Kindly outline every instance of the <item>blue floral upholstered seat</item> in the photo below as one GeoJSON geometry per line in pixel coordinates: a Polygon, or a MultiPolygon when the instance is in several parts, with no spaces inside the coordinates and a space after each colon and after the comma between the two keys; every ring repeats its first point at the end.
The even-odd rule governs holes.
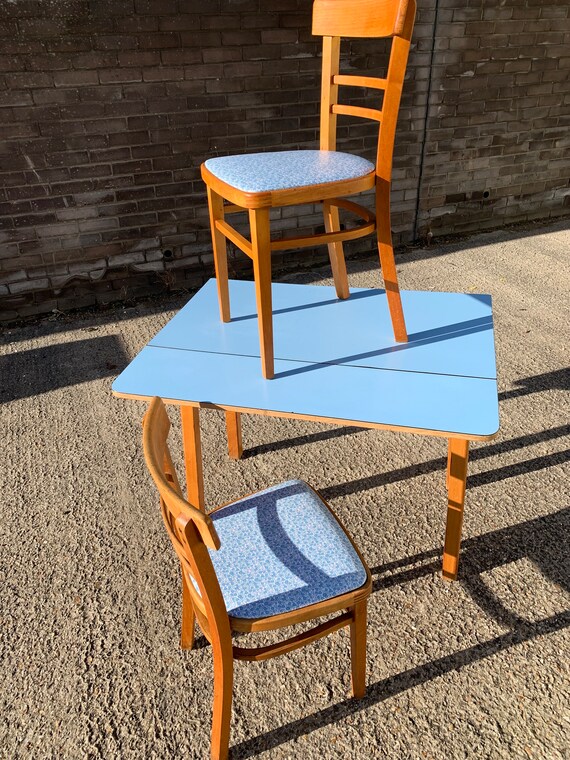
{"type": "Polygon", "coordinates": [[[210,553],[228,612],[233,617],[252,618],[276,615],[329,599],[358,588],[367,581],[367,573],[351,542],[327,506],[309,486],[302,481],[292,480],[264,490],[210,513],[221,542],[221,549],[210,553]]]}
{"type": "Polygon", "coordinates": [[[206,168],[218,179],[239,190],[252,193],[265,192],[316,185],[353,179],[363,177],[375,171],[375,165],[366,159],[347,153],[322,150],[299,150],[225,156],[209,159],[205,162],[206,168]]]}

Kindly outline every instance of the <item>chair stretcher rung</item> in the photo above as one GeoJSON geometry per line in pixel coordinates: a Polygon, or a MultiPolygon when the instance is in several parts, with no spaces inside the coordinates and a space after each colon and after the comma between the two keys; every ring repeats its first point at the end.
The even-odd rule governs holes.
{"type": "Polygon", "coordinates": [[[249,241],[230,225],[223,220],[215,220],[216,228],[228,239],[250,258],[252,258],[252,243],[249,241]]]}
{"type": "MultiPolygon", "coordinates": [[[[343,208],[363,219],[364,224],[349,230],[343,230],[271,241],[271,250],[283,250],[321,245],[358,239],[372,233],[375,229],[376,225],[375,215],[369,210],[358,204],[346,199],[335,198],[328,201],[329,205],[343,208]]],[[[224,220],[215,220],[216,228],[250,258],[252,258],[252,243],[224,220]]]]}
{"type": "Polygon", "coordinates": [[[294,238],[286,238],[281,240],[271,241],[271,250],[282,250],[290,248],[314,246],[357,239],[372,233],[376,227],[375,215],[370,211],[362,206],[346,199],[335,198],[328,201],[329,205],[343,208],[358,216],[363,220],[364,224],[356,228],[349,230],[330,232],[294,238]]]}
{"type": "Polygon", "coordinates": [[[283,250],[291,248],[298,248],[328,244],[338,242],[345,242],[363,237],[373,232],[376,224],[372,223],[348,231],[344,231],[325,233],[295,238],[288,238],[271,242],[271,250],[283,250]]]}

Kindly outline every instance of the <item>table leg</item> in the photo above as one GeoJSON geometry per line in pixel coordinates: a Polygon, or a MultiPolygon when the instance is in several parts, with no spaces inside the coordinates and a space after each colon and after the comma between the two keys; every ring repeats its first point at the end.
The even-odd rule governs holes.
{"type": "Polygon", "coordinates": [[[216,193],[209,187],[207,188],[210,222],[212,238],[214,261],[220,311],[220,315],[223,322],[229,322],[231,318],[230,315],[230,305],[228,279],[227,248],[226,237],[215,227],[218,220],[224,221],[224,202],[222,197],[216,193]]]}
{"type": "Polygon", "coordinates": [[[448,580],[453,580],[457,578],[466,486],[469,441],[449,438],[447,477],[448,500],[447,519],[443,558],[442,576],[448,580]]]}
{"type": "Polygon", "coordinates": [[[205,512],[204,491],[199,416],[199,408],[183,405],[181,409],[182,430],[188,499],[191,504],[205,512]]]}
{"type": "Polygon", "coordinates": [[[227,411],[225,413],[228,448],[230,458],[237,460],[241,458],[243,451],[241,424],[241,415],[239,412],[227,411]]]}

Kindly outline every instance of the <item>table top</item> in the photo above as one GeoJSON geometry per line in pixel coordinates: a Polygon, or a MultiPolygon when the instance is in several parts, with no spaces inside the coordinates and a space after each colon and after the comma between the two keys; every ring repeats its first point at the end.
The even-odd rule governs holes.
{"type": "Polygon", "coordinates": [[[265,381],[261,372],[254,283],[230,280],[231,323],[221,323],[215,282],[212,278],[149,343],[112,384],[115,395],[147,399],[157,395],[172,402],[339,421],[477,439],[493,438],[499,428],[495,355],[491,298],[487,295],[410,291],[401,291],[409,341],[405,345],[394,341],[384,289],[351,289],[350,299],[340,301],[331,287],[272,283],[275,363],[275,378],[265,381]]]}

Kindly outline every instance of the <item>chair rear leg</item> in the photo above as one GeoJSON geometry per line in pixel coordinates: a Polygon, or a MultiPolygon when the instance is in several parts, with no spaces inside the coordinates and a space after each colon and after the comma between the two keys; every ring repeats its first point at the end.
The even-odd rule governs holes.
{"type": "Polygon", "coordinates": [[[215,269],[221,318],[223,322],[230,322],[230,308],[228,278],[227,251],[226,237],[216,228],[216,220],[224,220],[223,198],[208,186],[207,190],[211,231],[215,269]]]}
{"type": "Polygon", "coordinates": [[[192,649],[194,642],[194,625],[195,617],[190,593],[188,587],[188,580],[182,567],[182,612],[181,635],[180,645],[182,649],[192,649]]]}
{"type": "Polygon", "coordinates": [[[380,261],[395,340],[399,342],[407,342],[408,338],[406,328],[399,287],[392,242],[390,214],[390,183],[377,177],[376,192],[376,205],[377,235],[380,261]]]}
{"type": "Polygon", "coordinates": [[[351,651],[351,672],[352,694],[355,698],[360,698],[364,696],[366,691],[366,647],[367,625],[367,600],[356,604],[353,609],[353,620],[350,625],[351,651]]]}
{"type": "Polygon", "coordinates": [[[218,642],[213,644],[214,652],[214,696],[211,741],[211,760],[226,760],[229,752],[229,740],[231,717],[233,679],[233,656],[230,642],[229,646],[221,647],[218,642]]]}
{"type": "MultiPolygon", "coordinates": [[[[328,249],[335,287],[338,298],[346,299],[350,296],[345,259],[342,242],[328,243],[328,249]]],[[[334,232],[340,230],[339,208],[327,201],[323,201],[323,206],[324,224],[326,232],[334,232]]]]}

